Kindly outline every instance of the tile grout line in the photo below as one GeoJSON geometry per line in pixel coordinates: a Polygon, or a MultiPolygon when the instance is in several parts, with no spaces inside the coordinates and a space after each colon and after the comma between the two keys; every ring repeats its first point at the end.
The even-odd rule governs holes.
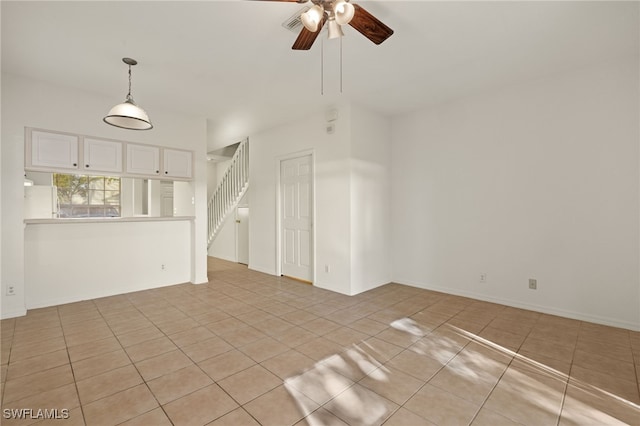
{"type": "MultiPolygon", "coordinates": [[[[121,350],[123,351],[142,380],[147,389],[167,418],[173,426],[174,423],[165,411],[163,405],[159,402],[157,398],[150,388],[146,380],[143,376],[118,337],[105,317],[104,314],[97,304],[96,308],[107,325],[107,326],[120,346],[121,350]]],[[[123,390],[120,390],[114,394],[108,395],[90,403],[93,403],[102,399],[110,397],[118,393],[132,389],[140,385],[134,385],[123,390]]],[[[126,295],[126,300],[134,306],[137,311],[141,314],[155,326],[155,324],[146,317],[143,312],[139,310],[137,306],[126,295]]],[[[152,409],[119,423],[120,424],[144,415],[156,409],[157,408],[152,409]]],[[[113,371],[113,369],[108,371],[113,371]]]]}
{"type": "Polygon", "coordinates": [[[82,414],[82,420],[85,425],[87,424],[83,405],[78,387],[78,383],[75,376],[75,373],[69,352],[69,347],[67,343],[67,337],[65,332],[63,323],[62,318],[59,307],[56,307],[56,310],[62,331],[65,348],[67,355],[70,370],[73,378],[74,386],[78,400],[81,416],[82,414]]]}
{"type": "Polygon", "coordinates": [[[17,321],[14,320],[11,335],[11,340],[9,350],[7,357],[6,371],[5,376],[1,385],[2,387],[2,397],[0,401],[0,407],[4,407],[6,388],[6,384],[8,380],[8,377],[11,360],[12,351],[14,346],[15,332],[17,324],[17,321]]]}
{"type": "MultiPolygon", "coordinates": [[[[480,412],[495,390],[509,368],[513,363],[527,338],[531,333],[532,328],[526,335],[522,340],[516,350],[512,351],[514,354],[511,359],[494,384],[491,389],[483,400],[478,409],[474,415],[469,423],[470,425],[476,419],[480,412]]],[[[501,413],[497,413],[502,416],[514,422],[519,423],[517,420],[509,418],[509,417],[501,413]]],[[[480,332],[489,327],[490,321],[480,332]]]]}
{"type": "Polygon", "coordinates": [[[569,387],[572,378],[571,374],[573,370],[574,361],[578,345],[579,338],[580,334],[580,331],[583,326],[583,322],[580,320],[578,327],[578,332],[577,332],[573,350],[572,352],[571,359],[569,366],[569,369],[567,375],[567,381],[565,385],[565,389],[563,395],[560,406],[560,410],[556,424],[558,426],[562,418],[562,413],[563,413],[569,387]]]}
{"type": "MultiPolygon", "coordinates": [[[[239,402],[228,393],[223,387],[219,385],[217,381],[210,376],[207,372],[203,370],[197,362],[196,362],[183,351],[181,347],[176,344],[171,337],[164,332],[160,327],[135,305],[135,303],[128,299],[145,318],[149,321],[167,338],[173,343],[180,352],[184,355],[204,374],[220,389],[232,400],[237,404],[239,408],[243,408],[244,412],[244,405],[239,402]]],[[[140,375],[143,381],[153,396],[156,400],[168,419],[173,425],[173,421],[165,410],[163,405],[158,401],[154,393],[149,387],[146,379],[142,375],[139,371],[133,360],[130,360],[140,375]]],[[[170,301],[163,297],[164,300],[184,314],[187,315],[188,318],[193,319],[189,314],[183,311],[177,306],[171,303],[170,301]]],[[[204,388],[200,388],[186,394],[177,399],[183,398],[197,392],[204,388]]],[[[223,414],[212,421],[214,421],[222,417],[230,412],[235,410],[235,408],[228,412],[223,414]]],[[[252,367],[248,367],[244,369],[233,374],[235,374],[244,371],[252,367]]],[[[229,342],[226,343],[230,344],[233,348],[232,350],[236,350],[238,349],[229,342]]],[[[230,350],[219,354],[220,355],[230,352],[230,350]]],[[[128,354],[124,348],[123,348],[128,357],[130,358],[128,354]]],[[[188,366],[183,368],[175,371],[180,371],[188,366]]],[[[261,394],[255,398],[258,398],[264,394],[261,394]]],[[[200,327],[201,325],[197,321],[196,322],[200,327]]],[[[222,337],[215,335],[220,338],[224,341],[222,337]]],[[[214,358],[216,356],[209,358],[208,359],[214,358]]],[[[258,362],[256,365],[260,365],[258,362]]],[[[162,354],[156,355],[161,356],[162,354]]],[[[168,403],[173,402],[172,400],[168,403]]],[[[151,357],[151,359],[156,357],[151,357]]],[[[273,389],[270,389],[268,392],[273,389]]]]}
{"type": "MultiPolygon", "coordinates": [[[[283,314],[281,310],[276,313],[272,313],[268,312],[268,306],[258,307],[259,301],[245,302],[242,299],[243,296],[250,296],[249,294],[243,293],[244,292],[249,292],[257,296],[272,300],[275,303],[283,303],[293,308],[293,305],[288,305],[287,295],[297,296],[300,300],[303,296],[294,292],[287,291],[282,289],[280,284],[267,284],[270,289],[268,295],[263,295],[257,291],[255,286],[264,284],[252,279],[245,278],[245,276],[238,273],[232,277],[237,281],[243,281],[242,285],[237,285],[243,292],[237,292],[232,296],[226,293],[221,293],[222,297],[228,297],[233,299],[233,300],[251,307],[255,310],[265,312],[273,316],[273,317],[289,323],[295,326],[301,326],[293,321],[282,318],[286,313],[283,314]],[[271,293],[271,290],[277,290],[280,288],[279,292],[275,293],[271,293]],[[277,297],[278,294],[282,297],[277,297]]],[[[378,336],[390,328],[384,323],[379,321],[379,319],[369,318],[377,313],[391,309],[394,306],[398,306],[403,309],[406,306],[411,304],[406,301],[411,298],[411,295],[403,293],[401,299],[393,298],[396,299],[391,305],[376,306],[376,310],[359,317],[356,319],[344,323],[344,318],[348,318],[349,316],[341,317],[343,322],[337,322],[338,326],[359,332],[360,331],[352,327],[354,323],[363,319],[368,319],[386,326],[386,328],[380,331],[375,331],[371,334],[368,332],[361,332],[367,336],[364,340],[378,336]]],[[[543,316],[539,315],[534,323],[523,338],[514,352],[516,354],[511,359],[502,372],[476,412],[471,420],[474,421],[477,417],[480,411],[490,397],[494,392],[498,384],[500,383],[509,367],[513,365],[515,359],[521,359],[523,356],[519,356],[519,352],[527,341],[528,338],[532,336],[532,333],[536,326],[540,324],[541,317],[543,316]]],[[[162,294],[162,300],[185,315],[188,318],[196,322],[196,327],[203,327],[210,331],[212,331],[215,336],[228,343],[233,349],[205,359],[210,359],[228,352],[232,350],[240,350],[239,348],[231,344],[219,335],[207,327],[207,324],[202,324],[192,316],[188,314],[188,303],[172,304],[171,305],[169,296],[165,293],[160,292],[159,294],[162,294]]],[[[406,402],[410,400],[414,395],[428,383],[454,359],[468,346],[471,341],[479,341],[475,338],[468,341],[444,364],[427,380],[421,385],[419,389],[412,394],[404,403],[398,405],[398,407],[389,414],[385,421],[386,423],[397,411],[397,410],[405,406],[406,402]]],[[[564,389],[560,405],[556,424],[559,424],[564,406],[571,377],[570,375],[574,365],[575,355],[578,349],[578,344],[579,333],[574,343],[573,350],[571,356],[571,361],[569,364],[569,374],[566,375],[566,380],[564,385],[564,389]]],[[[199,367],[199,364],[189,357],[184,351],[182,347],[177,345],[169,335],[163,330],[158,327],[155,322],[149,319],[144,312],[142,312],[137,303],[127,298],[127,301],[152,325],[160,331],[164,337],[170,340],[182,354],[189,358],[191,362],[199,367]]],[[[120,347],[126,354],[129,360],[136,370],[140,374],[131,358],[124,347],[118,336],[114,331],[111,324],[107,321],[105,316],[108,312],[102,310],[96,301],[92,301],[93,305],[97,310],[113,335],[116,339],[120,347]]],[[[446,321],[440,323],[428,332],[431,334],[445,325],[454,326],[449,323],[466,311],[470,312],[467,308],[472,304],[463,307],[455,314],[450,316],[444,312],[432,311],[434,314],[447,316],[446,321]]],[[[72,366],[70,358],[69,348],[67,345],[67,333],[64,332],[64,328],[62,325],[62,311],[56,307],[56,312],[62,328],[65,345],[65,349],[67,350],[67,356],[72,372],[76,389],[76,393],[79,399],[79,391],[77,387],[77,382],[75,382],[75,373],[72,366]]],[[[386,365],[398,356],[408,350],[408,348],[414,345],[415,343],[407,347],[390,342],[382,338],[378,337],[384,342],[391,345],[398,346],[401,350],[399,353],[394,355],[385,361],[381,366],[385,366],[386,365]]],[[[379,297],[381,298],[386,294],[393,294],[389,291],[377,296],[371,296],[370,298],[364,299],[347,306],[342,306],[338,309],[341,311],[348,309],[358,304],[374,301],[379,297]]],[[[186,295],[190,299],[197,298],[200,293],[197,291],[190,291],[190,289],[181,287],[179,292],[186,295]]],[[[636,387],[638,387],[638,363],[634,354],[633,348],[631,347],[631,353],[633,360],[634,370],[636,374],[635,380],[636,382],[636,387]]],[[[316,300],[316,303],[308,306],[313,306],[332,302],[323,293],[321,298],[316,300]]],[[[492,320],[484,324],[484,325],[480,330],[472,334],[478,334],[489,328],[492,321],[499,317],[498,315],[494,315],[492,320]]],[[[275,334],[272,335],[261,330],[257,330],[263,335],[258,341],[269,337],[278,341],[275,334]]],[[[214,304],[208,300],[202,302],[216,310],[220,310],[226,314],[229,313],[220,309],[218,305],[214,304]]],[[[250,402],[249,400],[246,404],[237,404],[246,413],[257,421],[257,419],[246,410],[245,405],[250,402]]],[[[313,314],[330,321],[331,315],[329,314],[325,314],[318,312],[318,314],[313,314]]],[[[230,317],[240,321],[250,327],[254,327],[235,316],[243,313],[237,313],[235,314],[231,314],[230,317]]],[[[143,382],[147,385],[147,389],[151,392],[159,406],[163,408],[153,393],[148,386],[147,382],[141,374],[143,382]]],[[[261,363],[273,358],[272,356],[267,359],[260,362],[253,360],[256,365],[260,365],[268,371],[272,372],[261,363]]],[[[9,351],[9,354],[11,355],[15,341],[15,330],[13,335],[10,341],[12,346],[9,351]]],[[[216,384],[219,383],[200,368],[200,370],[216,384]]],[[[343,347],[343,350],[339,352],[341,353],[345,350],[343,345],[330,339],[327,339],[342,347],[343,347]]],[[[297,349],[288,345],[285,345],[288,347],[287,351],[297,349]]],[[[351,387],[355,384],[359,384],[364,378],[361,379],[353,383],[351,387]]],[[[13,321],[13,326],[14,331],[17,326],[17,322],[13,321]]],[[[273,390],[270,390],[254,398],[258,398],[273,390]]],[[[9,370],[9,365],[10,357],[8,358],[7,365],[7,373],[9,370]]],[[[84,420],[83,406],[81,402],[80,405],[81,411],[83,415],[84,420]]],[[[318,406],[314,413],[324,406],[324,404],[318,406]]],[[[207,291],[215,291],[212,285],[207,291]]],[[[579,330],[583,328],[584,324],[581,321],[579,330]]],[[[224,389],[222,389],[231,399],[235,401],[224,389]]],[[[439,303],[439,301],[426,305],[429,306],[439,303]]],[[[295,307],[294,308],[310,312],[303,308],[295,307]]],[[[627,338],[631,337],[628,330],[627,332],[627,338]]],[[[385,314],[384,313],[377,318],[383,318],[385,314]]],[[[219,418],[226,415],[234,409],[217,418],[219,418]]],[[[231,282],[225,285],[232,285],[235,283],[231,282]]],[[[171,422],[171,420],[165,412],[165,414],[169,420],[171,422]]],[[[306,294],[305,298],[309,298],[310,296],[306,294]]],[[[450,300],[456,300],[453,296],[450,300]]],[[[323,335],[318,337],[326,336],[327,332],[323,335]]],[[[3,400],[5,396],[3,391],[3,400]]],[[[229,281],[233,281],[230,277],[229,281]]],[[[447,300],[443,297],[443,301],[447,300]]],[[[307,417],[303,415],[303,419],[307,417]]],[[[207,284],[210,285],[211,281],[207,284]]],[[[219,384],[218,387],[222,388],[219,384]]],[[[337,296],[336,299],[340,299],[337,296]]],[[[124,333],[125,336],[128,333],[124,333]]],[[[192,392],[186,395],[190,395],[192,392]]],[[[312,332],[312,334],[317,335],[312,332]]],[[[377,394],[374,390],[373,392],[377,394]]],[[[380,396],[384,398],[381,394],[380,396]]]]}

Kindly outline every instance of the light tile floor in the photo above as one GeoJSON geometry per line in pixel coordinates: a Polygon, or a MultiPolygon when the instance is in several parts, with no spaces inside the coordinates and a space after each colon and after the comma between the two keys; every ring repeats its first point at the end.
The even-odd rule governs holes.
{"type": "Polygon", "coordinates": [[[201,286],[186,284],[30,311],[24,317],[1,321],[2,424],[127,425],[427,425],[583,425],[640,424],[640,333],[547,315],[391,283],[351,298],[298,282],[254,272],[240,265],[210,258],[210,283],[201,286]],[[26,420],[7,419],[13,410],[32,409],[26,420]],[[40,421],[38,408],[68,420],[40,421]]]}

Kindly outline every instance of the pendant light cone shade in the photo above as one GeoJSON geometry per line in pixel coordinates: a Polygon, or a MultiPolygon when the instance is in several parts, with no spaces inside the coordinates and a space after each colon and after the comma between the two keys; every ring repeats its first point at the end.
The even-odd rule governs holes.
{"type": "Polygon", "coordinates": [[[306,29],[312,32],[316,32],[320,23],[324,13],[324,8],[320,5],[315,5],[310,9],[301,15],[301,20],[303,24],[306,29]]]}
{"type": "Polygon", "coordinates": [[[136,105],[131,97],[128,97],[126,101],[113,107],[104,118],[104,121],[109,124],[121,128],[137,130],[147,130],[153,127],[146,112],[141,108],[136,105]]]}
{"type": "Polygon", "coordinates": [[[129,66],[129,91],[124,102],[113,107],[103,119],[105,123],[121,128],[133,130],[148,130],[154,128],[146,112],[141,108],[136,105],[131,95],[131,66],[137,64],[137,61],[129,58],[123,58],[123,62],[129,66]]]}
{"type": "Polygon", "coordinates": [[[334,9],[335,19],[338,24],[343,25],[347,25],[352,19],[355,13],[355,9],[353,5],[344,0],[338,0],[334,5],[334,9]]]}
{"type": "Polygon", "coordinates": [[[328,38],[331,39],[339,38],[343,36],[344,35],[340,25],[337,23],[335,19],[330,19],[328,23],[328,38]]]}

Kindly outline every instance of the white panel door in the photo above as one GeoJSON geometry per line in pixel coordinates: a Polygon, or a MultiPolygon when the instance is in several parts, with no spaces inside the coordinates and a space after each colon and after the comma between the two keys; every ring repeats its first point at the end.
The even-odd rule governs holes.
{"type": "Polygon", "coordinates": [[[311,154],[301,157],[282,161],[280,169],[281,221],[281,244],[282,274],[288,276],[311,282],[313,277],[312,201],[313,175],[311,154]]]}

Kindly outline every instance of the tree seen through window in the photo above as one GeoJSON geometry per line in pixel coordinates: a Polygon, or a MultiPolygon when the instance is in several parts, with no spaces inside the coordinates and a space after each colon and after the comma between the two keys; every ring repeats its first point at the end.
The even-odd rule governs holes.
{"type": "Polygon", "coordinates": [[[59,208],[59,217],[63,218],[84,217],[120,217],[120,191],[121,187],[120,178],[116,177],[61,174],[53,173],[53,183],[57,188],[57,192],[59,208]]]}

